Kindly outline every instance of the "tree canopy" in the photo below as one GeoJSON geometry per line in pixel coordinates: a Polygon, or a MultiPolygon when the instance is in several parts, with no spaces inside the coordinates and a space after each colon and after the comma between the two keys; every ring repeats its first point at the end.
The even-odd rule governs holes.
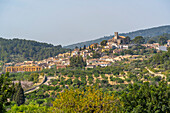
{"type": "Polygon", "coordinates": [[[10,104],[11,103],[7,100],[11,98],[13,91],[12,83],[11,82],[9,78],[9,73],[7,73],[5,74],[0,75],[0,113],[6,112],[5,111],[5,106],[10,104]]]}
{"type": "Polygon", "coordinates": [[[149,85],[149,82],[145,82],[144,84],[140,86],[136,84],[130,85],[129,86],[127,89],[128,90],[124,92],[121,98],[121,100],[123,103],[123,104],[122,108],[123,112],[143,113],[169,113],[170,111],[170,107],[169,105],[170,99],[169,95],[170,87],[168,87],[166,82],[165,81],[161,81],[160,83],[159,81],[159,85],[149,85]]]}
{"type": "Polygon", "coordinates": [[[91,113],[104,112],[114,112],[118,111],[118,106],[117,106],[119,103],[118,99],[112,94],[113,95],[109,95],[107,92],[103,93],[102,90],[97,89],[99,88],[91,87],[87,87],[85,90],[87,91],[83,91],[79,89],[72,90],[74,89],[66,90],[64,92],[57,96],[56,100],[53,103],[53,107],[51,107],[50,111],[53,112],[63,112],[67,113],[76,112],[87,112],[91,113]]]}
{"type": "Polygon", "coordinates": [[[145,43],[145,40],[142,36],[138,36],[134,38],[133,41],[135,44],[141,44],[145,43]]]}
{"type": "Polygon", "coordinates": [[[21,39],[6,39],[0,38],[0,60],[7,62],[9,62],[13,61],[18,62],[28,60],[41,60],[46,58],[55,56],[60,53],[62,53],[68,51],[68,49],[63,49],[61,45],[55,46],[51,44],[43,43],[38,42],[29,40],[21,39]]]}
{"type": "Polygon", "coordinates": [[[106,46],[107,42],[107,40],[103,40],[100,44],[103,46],[106,46]]]}
{"type": "Polygon", "coordinates": [[[73,67],[80,67],[81,68],[86,66],[86,61],[82,59],[84,58],[83,57],[79,55],[78,56],[74,56],[70,58],[70,66],[73,67]]]}

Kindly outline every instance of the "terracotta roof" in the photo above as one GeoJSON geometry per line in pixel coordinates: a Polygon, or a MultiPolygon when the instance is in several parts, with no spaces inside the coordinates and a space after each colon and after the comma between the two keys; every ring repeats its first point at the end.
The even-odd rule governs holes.
{"type": "MultiPolygon", "coordinates": [[[[115,40],[113,39],[109,39],[108,42],[113,42],[115,40]]],[[[114,37],[113,36],[113,38],[114,38],[114,37]]]]}
{"type": "Polygon", "coordinates": [[[124,36],[118,36],[121,38],[127,38],[124,36]]]}

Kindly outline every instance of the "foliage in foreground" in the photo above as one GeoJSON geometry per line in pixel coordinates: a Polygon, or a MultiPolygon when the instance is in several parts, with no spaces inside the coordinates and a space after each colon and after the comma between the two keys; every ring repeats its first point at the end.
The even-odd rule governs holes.
{"type": "Polygon", "coordinates": [[[19,106],[25,103],[25,100],[24,91],[21,85],[21,83],[20,81],[16,88],[12,89],[14,90],[14,92],[12,96],[12,100],[14,100],[17,104],[19,106]]]}
{"type": "Polygon", "coordinates": [[[128,91],[125,91],[121,98],[121,100],[123,103],[122,110],[123,112],[142,113],[169,113],[170,111],[170,87],[168,87],[166,82],[162,81],[158,83],[160,84],[158,85],[149,85],[149,83],[147,82],[140,86],[136,84],[130,85],[129,84],[128,91]]]}
{"type": "Polygon", "coordinates": [[[88,87],[87,86],[86,91],[82,91],[79,89],[74,89],[76,90],[70,89],[71,90],[66,90],[58,96],[54,102],[53,103],[53,107],[50,108],[50,112],[63,112],[67,113],[76,112],[84,112],[95,113],[100,112],[104,113],[111,112],[117,112],[118,110],[119,101],[112,93],[110,96],[108,92],[104,92],[101,90],[94,88],[88,87]]]}
{"type": "Polygon", "coordinates": [[[49,108],[46,106],[44,106],[40,103],[44,103],[42,101],[40,102],[37,101],[37,104],[33,103],[32,103],[28,105],[23,105],[19,106],[15,105],[7,112],[18,113],[16,112],[33,113],[48,113],[46,112],[55,113],[70,113],[74,112],[78,113],[82,112],[95,113],[111,113],[109,112],[118,113],[169,113],[170,111],[170,97],[169,99],[170,93],[170,88],[164,80],[159,82],[159,85],[151,85],[147,82],[146,82],[142,85],[137,85],[136,83],[132,85],[129,85],[123,94],[115,96],[114,97],[114,93],[110,93],[109,91],[105,91],[105,92],[101,89],[94,87],[85,87],[87,88],[83,90],[81,89],[67,89],[59,94],[56,99],[53,103],[53,106],[49,108]]]}
{"type": "Polygon", "coordinates": [[[43,106],[43,108],[41,105],[41,108],[38,104],[34,104],[24,105],[18,106],[15,104],[16,105],[12,106],[11,110],[8,111],[8,113],[16,113],[20,112],[27,113],[47,113],[48,110],[47,107],[43,106]]]}
{"type": "Polygon", "coordinates": [[[13,89],[11,83],[10,79],[9,78],[9,73],[4,74],[0,75],[0,113],[5,112],[5,106],[6,106],[10,104],[8,101],[9,98],[11,97],[12,93],[13,90],[11,89],[13,89]]]}

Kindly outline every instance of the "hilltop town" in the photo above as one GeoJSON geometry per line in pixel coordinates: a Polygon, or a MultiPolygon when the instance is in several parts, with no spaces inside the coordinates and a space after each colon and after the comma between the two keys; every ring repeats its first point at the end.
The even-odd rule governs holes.
{"type": "MultiPolygon", "coordinates": [[[[96,43],[92,44],[87,47],[85,46],[81,48],[76,47],[74,50],[65,53],[59,54],[57,56],[38,61],[26,61],[19,63],[13,62],[9,63],[5,63],[5,71],[8,72],[28,72],[41,71],[44,69],[56,68],[56,69],[69,67],[70,65],[70,58],[73,57],[78,56],[82,56],[83,59],[86,60],[86,69],[89,68],[94,68],[99,66],[102,67],[110,66],[115,62],[120,61],[126,59],[133,60],[138,59],[142,59],[146,58],[146,54],[142,54],[132,53],[138,50],[133,50],[132,51],[133,47],[138,46],[144,47],[145,51],[147,51],[154,50],[158,52],[161,51],[167,51],[167,47],[169,47],[170,45],[170,40],[167,41],[167,44],[161,45],[158,43],[154,43],[150,44],[146,43],[147,44],[141,43],[132,43],[132,42],[129,37],[119,36],[118,32],[115,32],[113,38],[108,40],[103,40],[100,44],[96,43]]],[[[142,39],[140,39],[142,37],[138,37],[140,42],[142,39]]]]}
{"type": "Polygon", "coordinates": [[[169,9],[170,0],[133,0],[129,1],[115,0],[0,0],[0,91],[0,113],[170,113],[170,20],[169,9]]]}

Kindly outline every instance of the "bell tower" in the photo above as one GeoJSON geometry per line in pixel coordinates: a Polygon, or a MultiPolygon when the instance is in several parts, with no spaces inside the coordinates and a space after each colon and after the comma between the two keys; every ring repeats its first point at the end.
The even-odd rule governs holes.
{"type": "Polygon", "coordinates": [[[118,39],[118,32],[114,32],[114,39],[118,39]]]}

